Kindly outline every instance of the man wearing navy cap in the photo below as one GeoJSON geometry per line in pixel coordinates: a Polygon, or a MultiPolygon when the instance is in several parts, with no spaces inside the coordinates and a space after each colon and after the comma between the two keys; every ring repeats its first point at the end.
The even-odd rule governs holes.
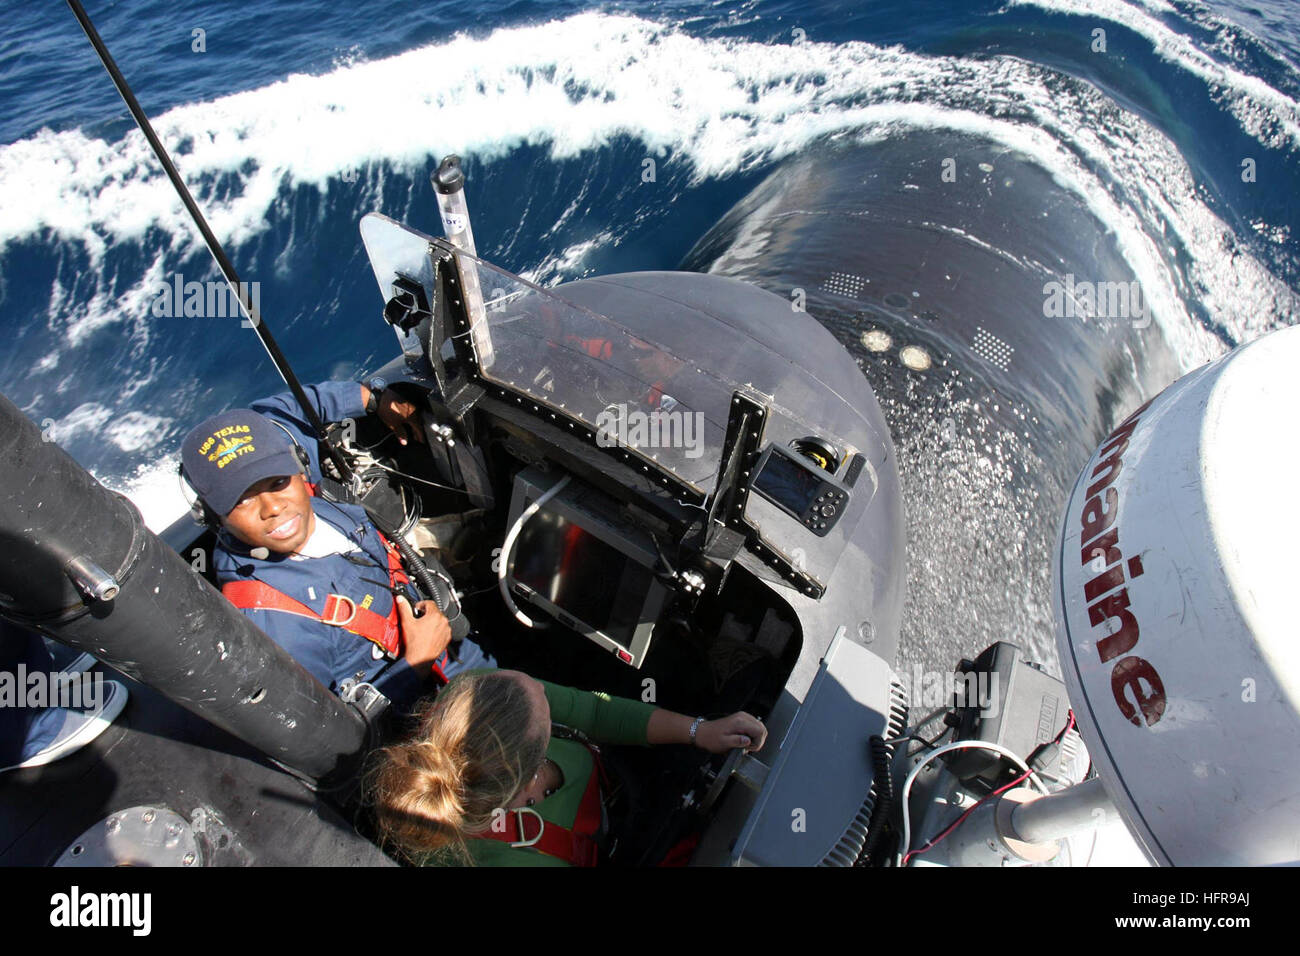
{"type": "MultiPolygon", "coordinates": [[[[212,563],[224,594],[322,683],[340,693],[346,684],[369,683],[394,702],[406,704],[418,697],[432,671],[442,681],[467,668],[495,666],[495,662],[470,640],[459,641],[453,654],[448,653],[452,627],[433,601],[412,603],[388,589],[403,591],[408,581],[394,550],[359,505],[332,502],[314,495],[306,482],[321,480],[318,445],[297,401],[286,393],[214,416],[191,430],[182,443],[182,474],[195,490],[218,534],[212,563]]],[[[323,422],[340,421],[376,412],[405,445],[409,437],[421,441],[416,407],[388,390],[376,395],[364,384],[330,382],[304,388],[323,422]]]]}

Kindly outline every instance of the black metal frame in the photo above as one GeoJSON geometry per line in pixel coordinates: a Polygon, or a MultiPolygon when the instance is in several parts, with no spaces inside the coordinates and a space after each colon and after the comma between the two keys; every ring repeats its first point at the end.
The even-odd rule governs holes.
{"type": "Polygon", "coordinates": [[[545,401],[522,395],[505,386],[485,379],[482,374],[470,332],[470,322],[462,291],[464,286],[457,249],[445,240],[433,240],[430,251],[439,265],[438,274],[442,282],[435,311],[442,305],[446,307],[452,330],[451,340],[461,371],[467,380],[482,389],[484,393],[516,407],[549,424],[564,428],[587,444],[626,466],[639,469],[683,502],[694,505],[702,505],[707,497],[692,486],[661,470],[658,464],[647,458],[635,449],[622,446],[601,446],[597,440],[597,430],[563,409],[549,405],[545,401]],[[445,267],[454,262],[454,269],[445,267]]]}
{"type": "Polygon", "coordinates": [[[825,593],[825,585],[795,567],[790,558],[765,542],[758,528],[744,517],[753,470],[760,454],[770,399],[738,389],[734,394],[715,489],[709,496],[662,470],[660,466],[635,449],[624,446],[602,446],[597,440],[597,430],[566,411],[483,378],[472,340],[469,316],[462,291],[464,287],[457,247],[442,239],[433,239],[429,250],[439,267],[436,273],[440,282],[433,310],[437,316],[444,307],[452,330],[451,341],[462,375],[485,393],[550,424],[565,429],[585,443],[626,466],[641,471],[684,503],[708,506],[709,513],[727,527],[744,534],[747,549],[803,594],[817,600],[825,593]]]}
{"type": "Polygon", "coordinates": [[[791,585],[813,599],[819,599],[825,592],[824,584],[797,568],[789,557],[766,542],[760,530],[744,516],[757,464],[762,452],[768,409],[765,397],[738,390],[733,395],[718,484],[710,510],[711,519],[717,518],[727,527],[744,535],[746,548],[791,585]]]}

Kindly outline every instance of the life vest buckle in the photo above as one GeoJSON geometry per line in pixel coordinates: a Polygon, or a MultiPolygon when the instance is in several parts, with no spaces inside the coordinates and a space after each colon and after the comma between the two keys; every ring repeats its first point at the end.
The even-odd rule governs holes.
{"type": "Polygon", "coordinates": [[[517,831],[520,840],[511,842],[510,846],[514,848],[532,847],[541,840],[545,827],[545,822],[538,811],[531,807],[524,807],[512,810],[515,815],[517,831]],[[536,818],[539,826],[536,836],[530,839],[526,837],[525,814],[530,814],[536,818]]]}
{"type": "Polygon", "coordinates": [[[321,618],[322,622],[328,625],[340,627],[345,627],[353,622],[357,614],[357,605],[353,600],[344,595],[332,593],[328,595],[324,613],[321,618]],[[345,619],[339,619],[339,608],[345,604],[348,610],[345,619]]]}

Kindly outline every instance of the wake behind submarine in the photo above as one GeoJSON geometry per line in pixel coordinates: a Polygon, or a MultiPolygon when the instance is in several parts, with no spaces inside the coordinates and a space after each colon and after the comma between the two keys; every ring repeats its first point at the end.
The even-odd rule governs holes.
{"type": "MultiPolygon", "coordinates": [[[[1017,396],[1024,405],[1051,389],[1083,411],[1092,452],[1065,498],[1049,565],[1062,682],[1029,662],[1020,646],[1000,639],[957,667],[954,698],[931,710],[909,698],[898,650],[906,625],[905,495],[890,426],[867,377],[830,330],[788,298],[723,275],[654,273],[599,277],[544,290],[476,258],[458,162],[446,160],[434,175],[446,239],[370,214],[360,228],[398,354],[372,377],[421,401],[427,445],[381,455],[363,426],[321,435],[342,463],[334,477],[350,493],[391,511],[411,546],[444,554],[466,614],[506,664],[571,683],[708,713],[743,707],[767,721],[770,741],[760,754],[707,759],[692,753],[629,761],[626,774],[654,795],[631,865],[654,863],[685,834],[696,834],[695,865],[928,865],[1085,864],[1086,844],[1136,846],[1151,863],[1293,863],[1294,789],[1297,660],[1284,630],[1294,610],[1278,549],[1300,522],[1281,485],[1295,452],[1257,434],[1266,410],[1296,402],[1297,329],[1276,332],[1186,376],[1142,406],[1140,382],[1111,376],[1100,392],[1086,363],[1062,381],[1047,372],[1017,396]]],[[[219,596],[206,576],[207,533],[180,522],[158,540],[129,503],[103,489],[6,401],[0,465],[11,494],[0,508],[2,614],[94,656],[132,682],[132,700],[113,729],[66,761],[5,776],[0,862],[74,865],[385,864],[353,785],[364,756],[388,730],[373,700],[335,699],[219,596]]],[[[981,318],[984,333],[1027,352],[1023,306],[981,318]]],[[[914,327],[889,288],[865,308],[888,335],[914,327]]],[[[933,296],[961,330],[961,292],[933,296]]],[[[942,242],[911,259],[897,262],[940,262],[942,242]]],[[[943,333],[934,332],[927,355],[944,355],[943,333]]],[[[768,261],[755,233],[749,261],[768,261]]]]}

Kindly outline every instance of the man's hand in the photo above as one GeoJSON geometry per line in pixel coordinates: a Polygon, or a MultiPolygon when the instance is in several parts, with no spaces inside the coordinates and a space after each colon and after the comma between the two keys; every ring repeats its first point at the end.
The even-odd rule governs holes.
{"type": "Polygon", "coordinates": [[[430,671],[432,663],[443,655],[451,639],[451,629],[446,618],[433,601],[422,601],[417,606],[422,615],[417,618],[405,596],[398,595],[395,599],[397,604],[403,641],[403,655],[408,664],[419,673],[426,674],[430,671]]]}
{"type": "Polygon", "coordinates": [[[414,403],[404,399],[392,389],[386,389],[379,394],[378,417],[396,434],[401,444],[405,446],[410,438],[423,444],[425,440],[419,414],[419,407],[414,403]]]}

